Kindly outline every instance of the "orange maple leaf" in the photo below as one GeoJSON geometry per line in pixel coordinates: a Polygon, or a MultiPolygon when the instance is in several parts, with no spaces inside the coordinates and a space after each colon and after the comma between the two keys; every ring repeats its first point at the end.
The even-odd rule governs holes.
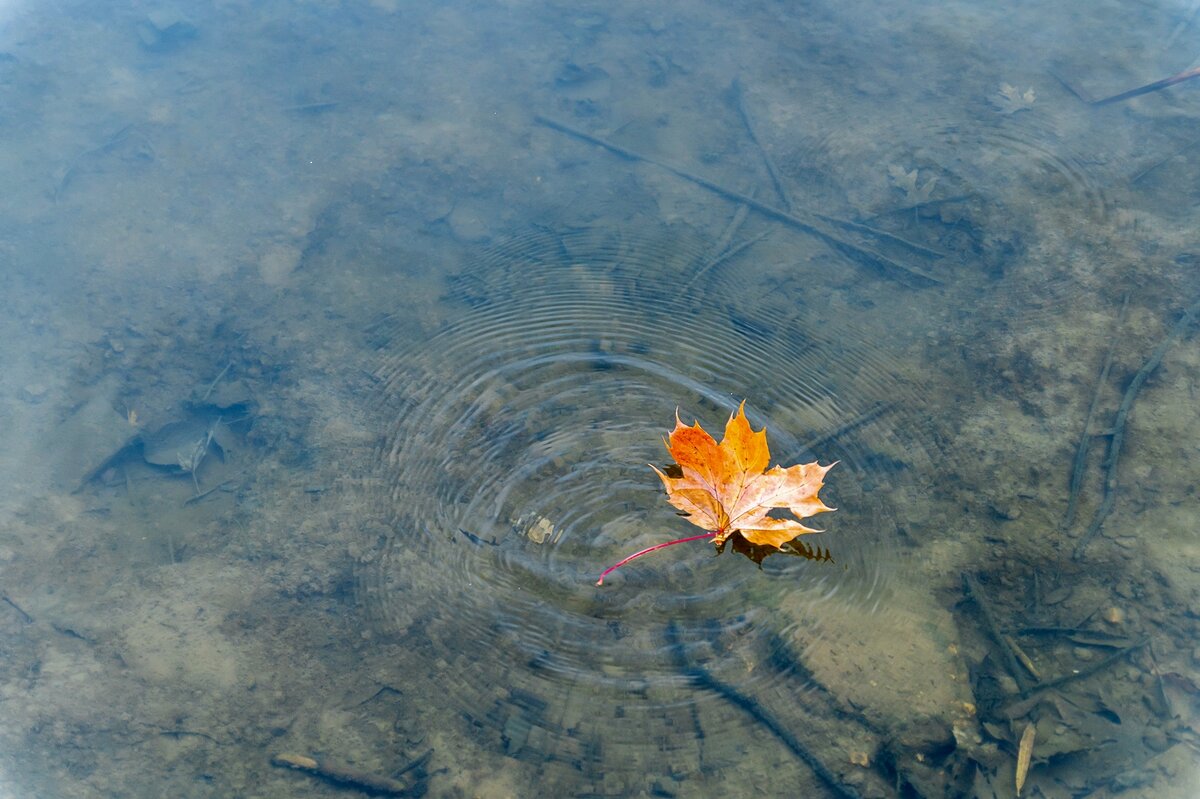
{"type": "MultiPolygon", "coordinates": [[[[780,549],[800,535],[821,531],[802,525],[799,520],[832,510],[817,497],[825,475],[834,464],[820,466],[817,462],[768,469],[770,455],[765,430],[753,431],[744,413],[744,401],[727,423],[723,440],[719,444],[697,423],[686,427],[676,414],[676,426],[665,443],[676,462],[662,470],[652,466],[665,486],[669,501],[690,521],[709,533],[660,544],[633,554],[602,573],[597,585],[602,585],[605,575],[636,558],[675,543],[711,538],[720,553],[731,536],[738,536],[733,547],[759,562],[766,554],[780,549]],[[780,518],[770,515],[774,509],[788,509],[797,519],[780,518]]],[[[794,553],[815,559],[831,559],[805,547],[794,553]]]]}

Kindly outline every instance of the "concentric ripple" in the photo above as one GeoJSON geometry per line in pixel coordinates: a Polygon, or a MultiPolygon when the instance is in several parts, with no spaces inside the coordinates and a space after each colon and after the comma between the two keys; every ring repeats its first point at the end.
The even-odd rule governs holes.
{"type": "Polygon", "coordinates": [[[391,342],[381,369],[381,415],[386,421],[372,502],[382,541],[359,575],[359,594],[379,634],[403,637],[406,645],[458,675],[446,698],[483,727],[538,728],[537,747],[544,756],[586,761],[579,741],[604,738],[604,726],[634,706],[645,743],[659,741],[691,711],[679,699],[682,661],[735,672],[743,691],[788,678],[769,668],[746,668],[770,659],[791,619],[775,614],[782,597],[853,603],[867,612],[887,594],[900,516],[894,504],[930,465],[921,427],[905,410],[915,395],[891,373],[889,353],[828,330],[764,332],[726,295],[721,306],[673,293],[708,253],[704,242],[665,233],[615,235],[585,229],[562,235],[539,231],[501,245],[454,282],[475,307],[427,342],[391,342]],[[593,585],[602,569],[638,549],[698,531],[675,515],[648,463],[662,464],[675,409],[716,433],[744,397],[752,424],[767,427],[774,462],[839,461],[822,495],[840,511],[821,517],[835,565],[773,555],[761,570],[732,552],[716,558],[706,541],[674,547],[628,565],[598,588],[593,585]],[[679,631],[674,648],[664,633],[669,623],[679,631]]]}

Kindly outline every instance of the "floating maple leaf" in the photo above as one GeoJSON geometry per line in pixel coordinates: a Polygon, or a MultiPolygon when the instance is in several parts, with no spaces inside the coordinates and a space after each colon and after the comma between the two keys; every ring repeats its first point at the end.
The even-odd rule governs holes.
{"type": "Polygon", "coordinates": [[[759,562],[770,553],[782,551],[818,560],[832,559],[818,548],[789,543],[799,536],[820,531],[804,526],[797,520],[835,509],[825,506],[818,496],[826,472],[835,464],[820,466],[817,462],[768,469],[769,455],[765,429],[753,432],[745,415],[743,403],[727,423],[724,438],[719,444],[697,423],[685,427],[676,413],[676,425],[665,444],[676,462],[662,470],[653,467],[665,486],[669,501],[690,521],[708,532],[650,547],[626,558],[603,572],[596,584],[601,585],[606,575],[633,559],[673,544],[711,538],[720,553],[732,538],[734,549],[759,562]],[[769,514],[776,509],[788,509],[797,519],[779,518],[769,514]]]}

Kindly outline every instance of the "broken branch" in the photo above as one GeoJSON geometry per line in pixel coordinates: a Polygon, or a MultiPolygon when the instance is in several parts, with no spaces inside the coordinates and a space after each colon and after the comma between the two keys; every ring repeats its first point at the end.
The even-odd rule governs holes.
{"type": "Polygon", "coordinates": [[[757,200],[750,196],[721,186],[714,182],[658,159],[640,154],[560,122],[539,115],[534,118],[537,123],[578,139],[601,147],[629,160],[639,161],[657,166],[729,200],[745,205],[768,217],[789,225],[818,238],[836,249],[853,252],[868,261],[888,271],[899,272],[933,283],[942,283],[939,279],[921,270],[901,263],[871,248],[844,240],[825,228],[823,223],[833,224],[898,245],[930,257],[941,257],[943,253],[883,231],[846,220],[839,220],[814,214],[812,219],[806,219],[757,200]]]}

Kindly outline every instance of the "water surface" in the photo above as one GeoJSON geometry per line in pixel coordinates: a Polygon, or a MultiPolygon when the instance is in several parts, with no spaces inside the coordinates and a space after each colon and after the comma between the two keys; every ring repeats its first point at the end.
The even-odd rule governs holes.
{"type": "Polygon", "coordinates": [[[1097,102],[1193,67],[1199,18],[1191,3],[1010,6],[939,4],[404,4],[380,1],[200,5],[5,4],[0,10],[2,332],[0,500],[0,619],[8,645],[1,659],[0,794],[15,796],[342,796],[373,778],[391,778],[413,796],[1015,796],[1021,739],[1032,754],[1022,796],[1187,796],[1196,779],[1196,387],[1195,86],[1189,81],[1110,103],[1097,102]],[[821,496],[838,510],[819,519],[832,564],[778,555],[756,564],[702,542],[662,550],[593,585],[601,570],[632,551],[697,532],[672,511],[653,472],[676,414],[716,432],[742,401],[780,464],[838,461],[821,496]],[[282,753],[342,767],[351,784],[272,764],[282,753]]]}

